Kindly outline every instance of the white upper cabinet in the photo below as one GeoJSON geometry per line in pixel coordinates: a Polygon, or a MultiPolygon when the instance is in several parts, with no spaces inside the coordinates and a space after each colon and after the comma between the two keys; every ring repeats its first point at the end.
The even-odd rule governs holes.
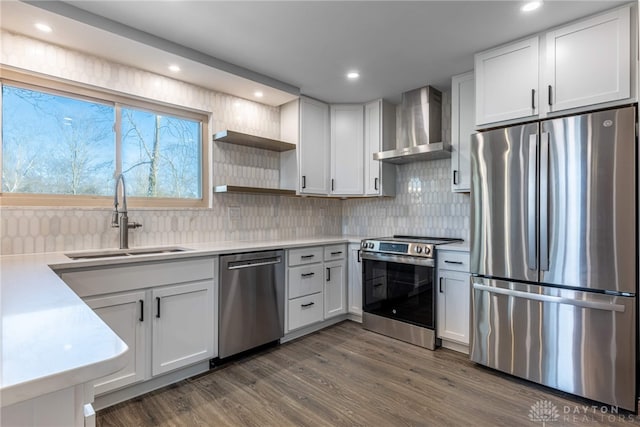
{"type": "Polygon", "coordinates": [[[390,163],[373,160],[373,153],[393,149],[395,145],[395,106],[381,100],[377,100],[364,105],[364,130],[365,150],[364,157],[365,183],[364,194],[368,196],[395,196],[396,166],[390,163]]]}
{"type": "Polygon", "coordinates": [[[635,57],[631,45],[631,6],[627,5],[601,14],[568,24],[543,34],[476,54],[475,65],[476,125],[482,127],[499,122],[536,117],[543,118],[552,113],[598,105],[598,108],[634,101],[631,75],[635,57]]]}
{"type": "Polygon", "coordinates": [[[363,105],[338,104],[331,106],[331,175],[330,192],[334,195],[363,195],[364,167],[364,139],[363,135],[364,125],[363,105]]]}
{"type": "Polygon", "coordinates": [[[299,193],[307,194],[327,195],[329,191],[328,184],[330,142],[329,133],[329,105],[306,97],[300,97],[300,138],[298,146],[299,164],[299,193]]]}
{"type": "Polygon", "coordinates": [[[628,98],[630,97],[630,7],[625,7],[569,25],[547,33],[546,38],[545,92],[543,97],[547,110],[551,112],[628,98]]]}
{"type": "Polygon", "coordinates": [[[452,78],[452,138],[451,173],[452,191],[457,192],[470,192],[470,140],[471,136],[475,131],[474,122],[475,124],[475,96],[474,75],[473,71],[452,78]]]}
{"type": "Polygon", "coordinates": [[[476,124],[478,125],[538,115],[539,57],[539,45],[537,36],[487,51],[475,54],[476,92],[476,124]]]}

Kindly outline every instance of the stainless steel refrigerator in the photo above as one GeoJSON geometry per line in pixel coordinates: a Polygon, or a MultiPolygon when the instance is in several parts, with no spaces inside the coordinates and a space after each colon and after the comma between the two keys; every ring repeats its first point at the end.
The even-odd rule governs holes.
{"type": "Polygon", "coordinates": [[[632,411],[636,411],[636,350],[637,234],[636,201],[636,107],[626,107],[486,131],[473,135],[471,153],[472,184],[471,205],[472,339],[470,356],[473,361],[544,385],[632,411]]]}

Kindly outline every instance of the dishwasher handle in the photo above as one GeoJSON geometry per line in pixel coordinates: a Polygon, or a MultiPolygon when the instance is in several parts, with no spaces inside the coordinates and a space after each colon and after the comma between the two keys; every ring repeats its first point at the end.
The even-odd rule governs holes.
{"type": "Polygon", "coordinates": [[[282,257],[273,257],[271,258],[264,258],[244,261],[230,262],[227,268],[229,270],[233,270],[263,266],[278,264],[282,262],[282,257]]]}

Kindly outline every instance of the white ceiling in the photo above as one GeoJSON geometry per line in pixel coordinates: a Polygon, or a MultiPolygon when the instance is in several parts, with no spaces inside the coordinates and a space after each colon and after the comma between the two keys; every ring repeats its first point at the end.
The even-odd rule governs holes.
{"type": "Polygon", "coordinates": [[[546,1],[541,9],[529,14],[520,12],[521,1],[236,1],[51,1],[20,3],[5,0],[0,3],[2,28],[34,37],[44,38],[33,30],[32,21],[41,16],[55,20],[53,42],[166,75],[168,63],[178,63],[182,69],[179,76],[172,76],[250,99],[257,88],[266,93],[262,102],[277,106],[300,93],[331,103],[362,102],[382,97],[397,103],[401,92],[429,84],[445,91],[450,85],[450,76],[473,69],[473,53],[513,40],[625,3],[620,1],[546,1]],[[352,69],[358,70],[362,77],[356,82],[346,80],[345,73],[352,69]]]}

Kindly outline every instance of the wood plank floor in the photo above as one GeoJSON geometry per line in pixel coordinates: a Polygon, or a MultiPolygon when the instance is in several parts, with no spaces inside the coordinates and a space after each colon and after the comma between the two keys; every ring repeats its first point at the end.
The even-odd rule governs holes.
{"type": "Polygon", "coordinates": [[[222,366],[216,370],[97,412],[98,427],[117,426],[446,426],[543,426],[543,417],[531,419],[533,405],[542,402],[557,410],[558,417],[546,416],[546,426],[605,426],[640,425],[640,418],[627,413],[603,414],[591,407],[594,403],[499,373],[472,363],[465,355],[445,349],[430,351],[364,330],[356,323],[347,321],[302,338],[222,366]]]}

